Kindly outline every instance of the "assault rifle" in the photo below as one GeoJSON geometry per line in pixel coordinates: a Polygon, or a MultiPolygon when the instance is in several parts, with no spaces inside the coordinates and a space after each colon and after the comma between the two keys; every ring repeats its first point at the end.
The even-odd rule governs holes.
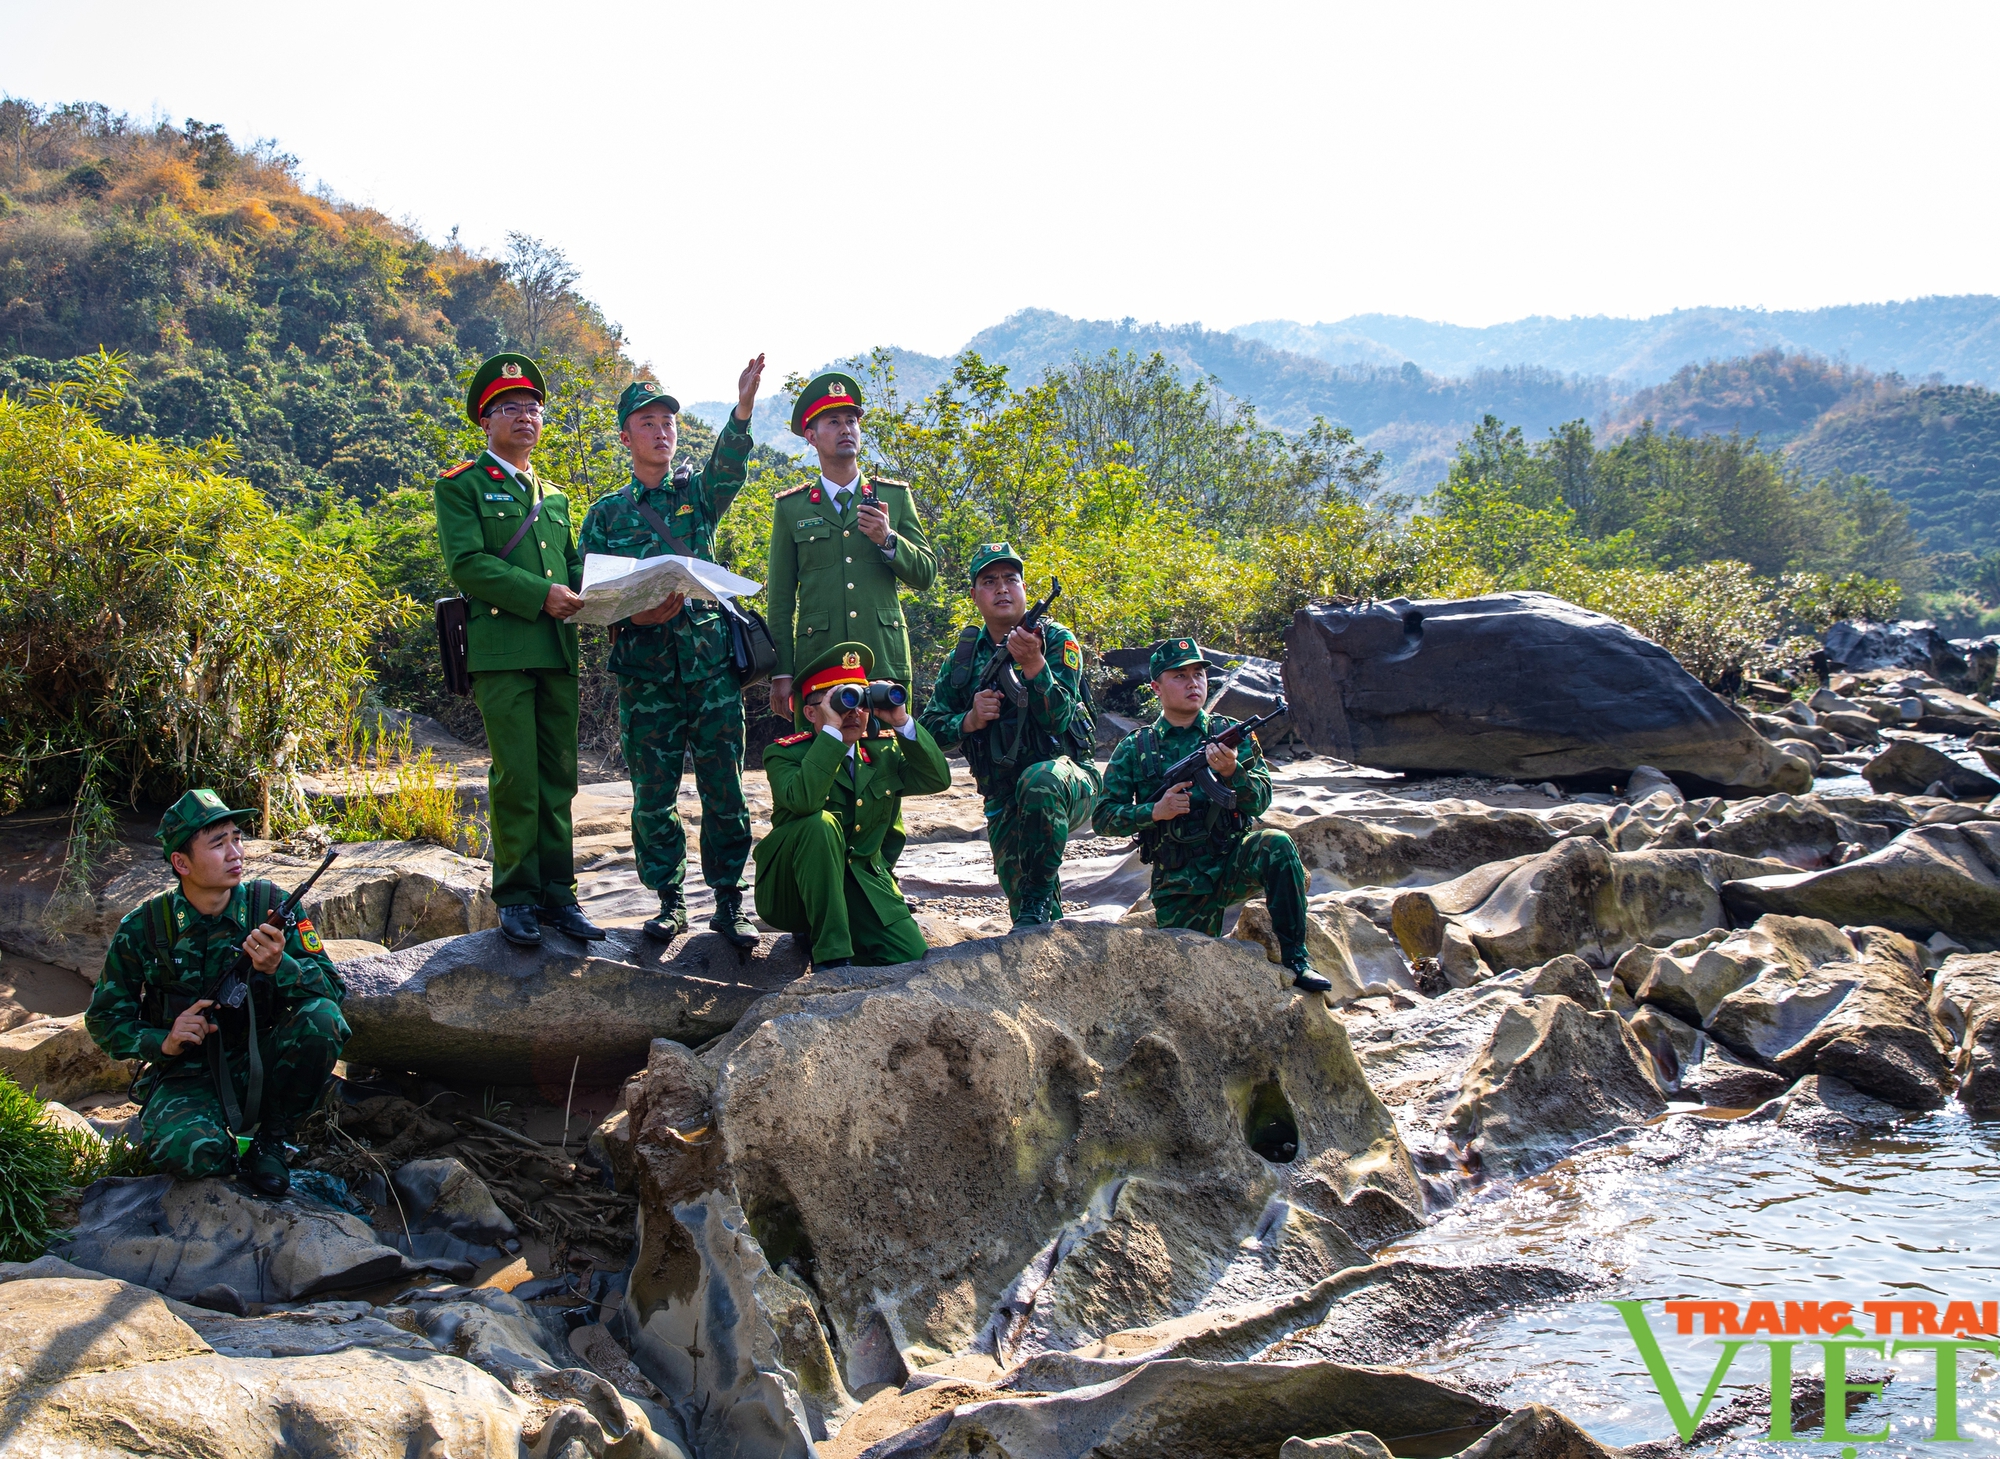
{"type": "MultiPolygon", "coordinates": [[[[252,969],[251,957],[246,948],[218,979],[215,985],[201,996],[217,1006],[234,1010],[242,1006],[249,993],[247,976],[252,969]]],[[[330,848],[319,866],[281,905],[270,912],[265,924],[283,932],[306,894],[335,859],[338,851],[330,848]]]]}
{"type": "MultiPolygon", "coordinates": [[[[1016,669],[1014,660],[1003,640],[978,683],[974,685],[974,693],[997,689],[1017,708],[1026,705],[1027,690],[1016,669]]],[[[1052,576],[1050,593],[1031,606],[1016,626],[1020,629],[1035,630],[1061,591],[1060,579],[1052,576]]]]}
{"type": "Polygon", "coordinates": [[[1231,726],[1206,738],[1189,755],[1164,770],[1160,795],[1185,782],[1190,782],[1209,800],[1227,810],[1234,810],[1238,796],[1217,779],[1205,756],[1210,745],[1236,749],[1259,728],[1285,715],[1288,709],[1286,701],[1280,695],[1273,710],[1249,720],[1231,726]]]}

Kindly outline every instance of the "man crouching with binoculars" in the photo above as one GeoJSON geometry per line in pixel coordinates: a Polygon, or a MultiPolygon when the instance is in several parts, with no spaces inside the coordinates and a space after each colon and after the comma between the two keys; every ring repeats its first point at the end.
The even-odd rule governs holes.
{"type": "Polygon", "coordinates": [[[874,652],[863,643],[836,643],[801,670],[794,688],[796,733],[779,739],[763,752],[773,798],[772,831],[755,846],[755,907],[764,923],[810,940],[813,969],[888,965],[921,959],[928,949],[895,879],[883,844],[898,821],[903,796],[944,792],[951,783],[950,767],[934,739],[909,715],[901,685],[870,681],[874,652]],[[887,729],[869,730],[871,714],[887,729]]]}

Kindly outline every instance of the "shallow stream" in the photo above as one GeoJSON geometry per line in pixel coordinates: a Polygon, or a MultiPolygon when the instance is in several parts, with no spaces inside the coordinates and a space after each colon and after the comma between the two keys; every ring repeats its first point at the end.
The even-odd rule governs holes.
{"type": "MultiPolygon", "coordinates": [[[[1712,1336],[1678,1336],[1657,1303],[1667,1299],[1755,1301],[1849,1300],[1864,1336],[1876,1335],[1866,1301],[1988,1302],[2000,1298],[2000,1229],[1995,1198],[2000,1169],[2000,1122],[1975,1123],[1955,1105],[1875,1138],[1817,1145],[1776,1126],[1670,1115],[1629,1143],[1585,1153],[1504,1192],[1468,1203],[1391,1251],[1442,1263],[1520,1259],[1588,1269],[1605,1278],[1605,1288],[1580,1301],[1486,1316],[1411,1367],[1499,1387],[1509,1403],[1544,1402],[1568,1414],[1608,1445],[1672,1439],[1675,1432],[1621,1315],[1602,1299],[1639,1298],[1691,1409],[1722,1352],[1712,1336]]],[[[1816,1417],[1794,1442],[1771,1442],[1762,1423],[1689,1449],[1692,1454],[1742,1456],[1981,1456],[2000,1455],[2000,1359],[1964,1351],[1958,1385],[1960,1443],[1934,1441],[1933,1356],[1917,1352],[1892,1361],[1857,1354],[1850,1381],[1889,1374],[1882,1395],[1851,1410],[1853,1433],[1891,1430],[1885,1441],[1845,1445],[1824,1440],[1816,1417]]],[[[1736,1357],[1710,1412],[1769,1383],[1768,1350],[1753,1343],[1736,1357]]],[[[1799,1375],[1821,1373],[1821,1350],[1809,1340],[1794,1353],[1799,1375]]]]}

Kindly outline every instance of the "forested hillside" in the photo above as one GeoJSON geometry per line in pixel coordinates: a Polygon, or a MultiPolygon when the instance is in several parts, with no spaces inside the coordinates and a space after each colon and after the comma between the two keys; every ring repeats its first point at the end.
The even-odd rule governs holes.
{"type": "Polygon", "coordinates": [[[1688,361],[1754,355],[1770,349],[1812,353],[1918,379],[1939,373],[1948,381],[2000,384],[2000,296],[1968,295],[1795,311],[1692,307],[1644,319],[1535,316],[1479,329],[1374,313],[1311,326],[1275,319],[1242,326],[1235,333],[1336,364],[1413,362],[1440,375],[1466,375],[1483,367],[1529,364],[1559,372],[1608,376],[1626,389],[1661,382],[1688,361]]]}
{"type": "Polygon", "coordinates": [[[1975,386],[1929,385],[1883,392],[1825,417],[1793,444],[1790,455],[1807,473],[1857,472],[1907,505],[1912,525],[1934,551],[1988,553],[2000,548],[2000,394],[1975,386]]]}

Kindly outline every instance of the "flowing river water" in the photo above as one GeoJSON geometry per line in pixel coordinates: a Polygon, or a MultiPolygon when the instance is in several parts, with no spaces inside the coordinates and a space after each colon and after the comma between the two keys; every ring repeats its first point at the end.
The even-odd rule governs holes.
{"type": "MultiPolygon", "coordinates": [[[[1672,1439],[1675,1432],[1623,1319],[1604,1299],[1640,1299],[1691,1409],[1722,1354],[1715,1337],[1678,1335],[1657,1303],[1671,1299],[1753,1301],[1849,1300],[1864,1336],[1875,1336],[1866,1301],[1988,1302],[2000,1297],[2000,1228],[1994,1195],[2000,1171],[2000,1122],[1974,1122],[1955,1105],[1872,1137],[1823,1144],[1774,1125],[1672,1113],[1626,1143],[1585,1152],[1510,1188],[1464,1205],[1385,1253],[1444,1263],[1515,1259],[1584,1269],[1603,1279],[1603,1288],[1577,1300],[1488,1315],[1410,1366],[1443,1376],[1497,1386],[1511,1405],[1538,1401],[1562,1410],[1607,1445],[1672,1439]]],[[[1887,1376],[1882,1395],[1852,1408],[1849,1429],[1858,1434],[1890,1429],[1887,1440],[1847,1444],[1824,1441],[1816,1415],[1792,1443],[1769,1440],[1763,1422],[1688,1448],[1692,1454],[1737,1456],[1979,1456],[2000,1455],[2000,1359],[1963,1351],[1958,1388],[1960,1443],[1934,1441],[1935,1391],[1930,1353],[1852,1359],[1851,1381],[1887,1376]]],[[[1769,1381],[1768,1349],[1754,1344],[1740,1351],[1713,1404],[1716,1411],[1740,1395],[1761,1394],[1769,1381]]],[[[1819,1374],[1821,1349],[1807,1341],[1793,1358],[1799,1375],[1819,1374]]]]}

